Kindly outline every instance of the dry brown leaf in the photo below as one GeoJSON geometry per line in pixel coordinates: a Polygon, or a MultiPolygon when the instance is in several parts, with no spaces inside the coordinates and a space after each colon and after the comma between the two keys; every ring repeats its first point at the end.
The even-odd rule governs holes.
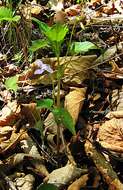
{"type": "Polygon", "coordinates": [[[17,189],[21,190],[25,189],[28,190],[32,190],[33,188],[34,183],[35,179],[33,175],[29,174],[24,177],[19,177],[15,179],[15,182],[17,189]]]}
{"type": "Polygon", "coordinates": [[[11,123],[13,123],[15,119],[17,119],[20,115],[20,107],[17,103],[17,101],[12,101],[14,102],[7,102],[9,103],[5,106],[4,107],[1,111],[0,124],[0,126],[4,126],[11,125],[11,123]]]}
{"type": "MultiPolygon", "coordinates": [[[[74,83],[81,84],[83,80],[87,79],[89,76],[89,71],[88,73],[89,68],[95,67],[93,62],[96,60],[97,56],[95,55],[89,55],[87,56],[72,56],[60,57],[60,65],[65,65],[66,67],[65,72],[64,70],[64,75],[62,79],[63,79],[65,83],[74,83]]],[[[56,72],[54,72],[49,75],[50,74],[45,74],[37,76],[35,78],[31,76],[34,76],[34,71],[30,69],[19,77],[19,84],[28,84],[32,85],[45,84],[45,85],[52,84],[52,82],[51,77],[54,81],[55,82],[56,80],[56,72]]],[[[53,58],[42,58],[43,63],[48,64],[50,65],[53,70],[56,70],[57,68],[57,58],[55,57],[53,58]]]]}
{"type": "Polygon", "coordinates": [[[36,103],[30,103],[28,104],[22,104],[22,108],[21,112],[23,116],[27,119],[31,127],[32,126],[33,127],[35,123],[35,122],[40,120],[40,112],[36,107],[36,103]]]}
{"type": "Polygon", "coordinates": [[[66,95],[65,100],[65,105],[64,105],[65,107],[71,115],[73,119],[75,122],[76,124],[78,117],[79,113],[83,105],[83,104],[85,97],[86,92],[86,88],[75,88],[71,91],[70,91],[68,95],[66,95]]]}
{"type": "Polygon", "coordinates": [[[107,121],[102,125],[99,127],[98,136],[97,135],[99,143],[105,148],[109,150],[121,153],[123,153],[123,126],[122,128],[123,122],[123,117],[121,118],[112,118],[111,120],[107,121]]]}
{"type": "Polygon", "coordinates": [[[64,186],[69,184],[72,180],[74,180],[82,175],[85,171],[71,164],[67,164],[67,165],[61,168],[57,169],[50,173],[48,177],[44,179],[46,180],[44,181],[48,181],[46,182],[49,183],[56,185],[59,189],[64,186]]]}
{"type": "Polygon", "coordinates": [[[123,110],[119,110],[121,111],[112,111],[107,114],[106,117],[107,118],[111,119],[115,117],[116,118],[123,118],[123,110]]]}
{"type": "Polygon", "coordinates": [[[25,132],[23,131],[19,132],[21,133],[16,133],[13,131],[11,135],[10,139],[4,141],[0,143],[0,155],[2,155],[3,156],[9,154],[7,153],[11,153],[11,151],[15,149],[16,145],[20,142],[20,140],[24,139],[28,136],[25,136],[25,132]]]}
{"type": "Polygon", "coordinates": [[[68,188],[67,190],[80,190],[80,188],[84,187],[86,185],[88,178],[88,174],[86,174],[82,176],[71,184],[68,188]]]}
{"type": "Polygon", "coordinates": [[[75,4],[77,5],[73,5],[68,8],[65,9],[65,12],[70,16],[74,16],[78,15],[81,11],[81,7],[80,4],[75,4]]]}

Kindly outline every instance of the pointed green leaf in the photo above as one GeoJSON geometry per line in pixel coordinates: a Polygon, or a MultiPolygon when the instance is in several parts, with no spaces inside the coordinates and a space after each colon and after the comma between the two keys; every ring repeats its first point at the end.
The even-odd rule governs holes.
{"type": "Polygon", "coordinates": [[[41,31],[41,33],[42,31],[45,35],[47,31],[51,29],[50,28],[48,25],[41,21],[33,17],[32,16],[32,20],[38,24],[39,28],[41,31]]]}
{"type": "Polygon", "coordinates": [[[55,42],[59,43],[63,41],[68,31],[68,29],[67,25],[63,25],[63,24],[58,23],[54,25],[53,25],[50,30],[49,29],[46,33],[46,35],[51,42],[55,41],[55,42]]]}
{"type": "Polygon", "coordinates": [[[91,42],[87,41],[83,42],[74,42],[71,44],[70,53],[74,54],[85,53],[92,49],[99,49],[96,45],[91,42]]]}
{"type": "Polygon", "coordinates": [[[10,89],[16,92],[18,88],[18,83],[17,85],[18,80],[18,76],[12,76],[14,77],[9,77],[7,80],[6,78],[5,85],[8,90],[10,89]]]}
{"type": "Polygon", "coordinates": [[[66,109],[62,108],[56,108],[51,111],[53,112],[56,122],[59,124],[63,124],[65,128],[66,127],[74,136],[76,134],[75,129],[75,125],[73,120],[70,114],[66,109]]]}
{"type": "Polygon", "coordinates": [[[53,105],[53,101],[54,100],[50,99],[46,98],[48,99],[38,100],[36,101],[37,105],[37,108],[41,109],[42,108],[50,109],[53,105]]]}
{"type": "Polygon", "coordinates": [[[30,51],[34,52],[41,48],[47,47],[48,46],[48,42],[49,41],[45,40],[37,39],[39,40],[32,41],[32,44],[29,49],[30,51]]]}
{"type": "Polygon", "coordinates": [[[55,185],[51,184],[42,184],[35,190],[58,190],[58,189],[55,185]]]}

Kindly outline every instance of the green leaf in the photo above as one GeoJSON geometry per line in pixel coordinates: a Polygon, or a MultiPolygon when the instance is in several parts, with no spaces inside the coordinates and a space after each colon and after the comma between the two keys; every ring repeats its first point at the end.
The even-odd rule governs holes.
{"type": "Polygon", "coordinates": [[[16,17],[15,15],[12,19],[13,22],[18,22],[21,18],[18,14],[16,17]]]}
{"type": "Polygon", "coordinates": [[[12,10],[6,7],[2,7],[4,6],[0,7],[0,20],[4,19],[5,18],[12,18],[13,15],[12,10]]]}
{"type": "Polygon", "coordinates": [[[21,17],[19,16],[14,16],[14,15],[11,9],[6,7],[2,7],[4,6],[0,7],[0,21],[5,21],[14,22],[18,22],[19,21],[21,17]]]}
{"type": "Polygon", "coordinates": [[[51,42],[55,42],[59,43],[63,41],[68,31],[68,29],[67,25],[59,24],[61,23],[57,23],[51,27],[50,30],[49,29],[46,33],[46,35],[51,42]]]}
{"type": "Polygon", "coordinates": [[[66,109],[62,108],[54,108],[52,111],[54,115],[55,119],[58,124],[63,124],[65,128],[66,127],[74,136],[76,134],[75,129],[75,125],[73,120],[70,114],[66,109]]]}
{"type": "Polygon", "coordinates": [[[35,190],[58,190],[58,187],[54,186],[56,185],[50,184],[42,184],[35,190]]]}
{"type": "Polygon", "coordinates": [[[17,85],[18,80],[18,76],[12,76],[14,77],[9,77],[7,80],[6,78],[5,85],[8,90],[10,89],[16,92],[18,88],[18,83],[17,85]]]}
{"type": "Polygon", "coordinates": [[[32,20],[38,24],[39,26],[39,28],[41,31],[42,32],[45,34],[46,34],[46,32],[50,30],[51,26],[50,28],[48,25],[41,21],[33,17],[32,16],[32,20]]]}
{"type": "Polygon", "coordinates": [[[74,54],[85,53],[92,49],[99,49],[96,45],[91,42],[87,41],[83,42],[74,42],[71,44],[70,53],[74,54]]]}
{"type": "Polygon", "coordinates": [[[30,51],[34,52],[41,48],[43,48],[47,46],[48,46],[48,41],[46,40],[37,39],[39,40],[32,41],[32,44],[29,49],[30,51]]]}
{"type": "Polygon", "coordinates": [[[37,108],[41,109],[42,108],[51,109],[51,108],[53,105],[53,100],[51,99],[46,98],[48,99],[38,100],[36,101],[37,105],[37,108]]]}

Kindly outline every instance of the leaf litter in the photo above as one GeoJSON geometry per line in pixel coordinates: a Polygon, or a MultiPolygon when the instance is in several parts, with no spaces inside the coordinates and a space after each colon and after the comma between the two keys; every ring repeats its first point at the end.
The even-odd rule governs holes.
{"type": "Polygon", "coordinates": [[[1,22],[0,35],[1,46],[0,59],[0,109],[0,190],[31,190],[35,189],[40,190],[55,190],[59,189],[63,190],[100,189],[123,190],[123,131],[122,127],[123,119],[123,55],[122,49],[123,31],[122,27],[123,23],[123,2],[118,0],[114,1],[92,0],[90,2],[78,1],[60,1],[50,0],[48,1],[40,1],[24,2],[12,4],[14,11],[9,9],[6,1],[0,5],[0,18],[1,22]],[[13,31],[18,33],[12,37],[9,29],[8,21],[13,25],[13,31]],[[55,42],[57,42],[57,46],[61,47],[61,54],[57,51],[55,42]],[[57,105],[59,93],[61,108],[57,105]],[[40,22],[35,23],[36,19],[45,23],[40,26],[40,22]],[[38,28],[38,23],[43,31],[41,34],[38,28]],[[45,39],[47,35],[51,42],[45,39]],[[60,92],[59,89],[59,77],[60,79],[60,92]],[[67,23],[66,29],[63,25],[67,23]],[[6,35],[10,33],[10,38],[6,35]],[[55,32],[57,28],[58,34],[55,32]],[[50,45],[54,48],[53,51],[50,45]]]}

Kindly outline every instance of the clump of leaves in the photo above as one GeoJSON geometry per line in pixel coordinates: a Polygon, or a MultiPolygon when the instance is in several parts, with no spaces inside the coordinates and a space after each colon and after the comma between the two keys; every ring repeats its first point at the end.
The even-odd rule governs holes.
{"type": "Polygon", "coordinates": [[[19,21],[21,17],[19,15],[15,15],[14,17],[14,12],[9,8],[5,7],[1,6],[3,7],[0,7],[0,21],[16,22],[18,22],[19,21]]]}
{"type": "Polygon", "coordinates": [[[32,42],[32,46],[30,47],[30,51],[34,51],[32,52],[39,50],[37,49],[43,48],[49,46],[51,47],[56,56],[59,56],[60,54],[61,46],[68,31],[68,29],[67,25],[58,23],[55,24],[51,27],[35,18],[33,18],[33,21],[37,23],[39,26],[40,31],[46,36],[46,40],[42,39],[44,40],[39,39],[32,42]]]}

